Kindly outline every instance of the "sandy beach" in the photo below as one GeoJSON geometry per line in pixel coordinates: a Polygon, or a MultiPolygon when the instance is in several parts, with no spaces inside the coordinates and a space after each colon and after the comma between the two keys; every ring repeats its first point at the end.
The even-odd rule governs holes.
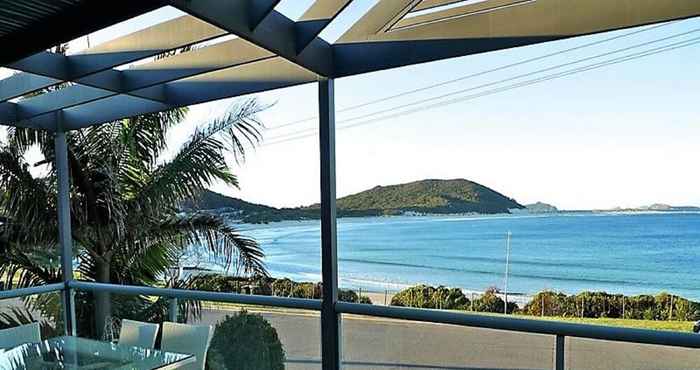
{"type": "Polygon", "coordinates": [[[395,293],[386,291],[388,292],[362,292],[362,296],[367,296],[371,300],[373,304],[382,305],[389,305],[395,293]]]}

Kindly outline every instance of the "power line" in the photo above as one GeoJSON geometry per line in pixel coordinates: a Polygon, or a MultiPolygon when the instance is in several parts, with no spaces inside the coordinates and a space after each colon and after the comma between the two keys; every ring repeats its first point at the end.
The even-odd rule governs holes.
{"type": "MultiPolygon", "coordinates": [[[[339,109],[335,112],[339,113],[354,110],[368,106],[425,91],[438,87],[449,85],[458,82],[496,72],[556,56],[609,42],[665,27],[677,23],[677,21],[660,24],[604,39],[584,44],[570,48],[531,58],[505,65],[452,79],[438,83],[418,88],[382,98],[339,109]]],[[[267,131],[275,130],[294,125],[314,120],[319,116],[314,116],[293,121],[283,124],[267,128],[267,131]]]]}
{"type": "MultiPolygon", "coordinates": [[[[341,130],[371,124],[406,115],[457,103],[459,102],[468,101],[495,94],[548,81],[565,77],[600,68],[625,62],[682,48],[700,44],[700,37],[640,52],[577,68],[505,86],[458,98],[392,114],[344,126],[338,127],[337,130],[341,130]]],[[[311,133],[262,144],[261,146],[268,146],[315,136],[315,133],[311,133]]]]}
{"type": "MultiPolygon", "coordinates": [[[[401,105],[388,108],[338,121],[337,123],[344,123],[359,120],[405,108],[409,108],[414,105],[443,99],[452,96],[493,86],[524,78],[588,61],[646,46],[664,41],[698,32],[700,27],[692,30],[649,41],[603,53],[556,65],[525,73],[496,81],[494,81],[444,94],[424,99],[401,105]]],[[[293,132],[276,136],[270,140],[277,140],[298,135],[304,133],[316,132],[317,128],[309,128],[293,132]]],[[[669,44],[663,47],[673,46],[677,44],[669,44]]],[[[648,49],[652,51],[657,49],[648,49]]]]}
{"type": "MultiPolygon", "coordinates": [[[[677,49],[694,45],[700,43],[699,38],[688,40],[689,41],[680,42],[678,46],[656,48],[661,50],[651,52],[647,51],[638,53],[627,56],[620,57],[607,61],[545,76],[538,78],[489,90],[474,94],[423,107],[421,107],[352,124],[339,127],[338,130],[346,129],[378,122],[426,110],[453,104],[459,102],[472,100],[483,97],[506,91],[572,75],[595,69],[628,61],[677,49]]],[[[263,146],[276,144],[310,137],[316,134],[312,133],[281,140],[265,143],[263,146]]]]}

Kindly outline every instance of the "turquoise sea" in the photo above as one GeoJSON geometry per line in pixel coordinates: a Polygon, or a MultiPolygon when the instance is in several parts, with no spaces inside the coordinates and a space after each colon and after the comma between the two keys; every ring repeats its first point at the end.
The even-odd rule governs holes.
{"type": "MultiPolygon", "coordinates": [[[[549,215],[454,216],[350,218],[340,219],[338,229],[339,271],[341,286],[375,291],[394,290],[418,283],[439,284],[478,291],[494,285],[503,289],[507,231],[512,233],[510,258],[509,291],[528,294],[547,289],[573,293],[583,290],[599,290],[629,294],[670,292],[700,301],[700,213],[572,213],[549,215]]],[[[239,225],[246,234],[254,237],[263,245],[269,270],[274,277],[287,277],[302,281],[318,281],[320,277],[320,234],[318,221],[272,223],[267,225],[239,225]]]]}

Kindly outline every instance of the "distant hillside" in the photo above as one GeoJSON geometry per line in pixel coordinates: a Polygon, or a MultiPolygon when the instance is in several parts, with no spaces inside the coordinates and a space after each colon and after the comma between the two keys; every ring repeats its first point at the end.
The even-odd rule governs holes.
{"type": "Polygon", "coordinates": [[[206,190],[198,198],[193,201],[185,202],[181,207],[186,210],[201,210],[218,213],[223,215],[230,219],[246,223],[261,223],[276,222],[288,220],[292,220],[315,219],[319,218],[318,211],[309,211],[298,208],[278,208],[247,202],[237,198],[230,197],[214,192],[206,190]]]}
{"type": "MultiPolygon", "coordinates": [[[[483,214],[508,213],[510,209],[520,209],[524,207],[514,200],[480,184],[465,179],[443,180],[428,179],[404,184],[385,186],[377,186],[369,190],[341,198],[337,202],[338,209],[347,213],[367,213],[379,215],[386,214],[400,214],[408,212],[437,214],[479,213],[483,214]]],[[[311,207],[317,208],[318,204],[311,207]]]]}
{"type": "Polygon", "coordinates": [[[193,201],[188,201],[183,204],[182,208],[192,210],[212,210],[216,209],[243,212],[257,212],[276,211],[276,208],[244,201],[240,199],[226,196],[212,191],[207,190],[202,192],[198,198],[193,201]]]}
{"type": "MultiPolygon", "coordinates": [[[[507,213],[514,209],[523,209],[524,207],[513,200],[487,187],[465,179],[453,180],[425,180],[390,186],[378,186],[365,191],[338,199],[337,204],[339,217],[349,217],[413,214],[456,214],[473,213],[484,214],[507,213]]],[[[297,208],[277,208],[255,204],[207,191],[198,199],[182,206],[187,209],[214,210],[246,223],[262,223],[286,220],[319,219],[320,215],[318,204],[297,208]]]]}

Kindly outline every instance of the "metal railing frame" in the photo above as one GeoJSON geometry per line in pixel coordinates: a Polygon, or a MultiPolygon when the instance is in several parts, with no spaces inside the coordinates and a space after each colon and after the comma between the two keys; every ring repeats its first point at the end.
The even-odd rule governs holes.
{"type": "Polygon", "coordinates": [[[27,296],[58,292],[64,291],[65,287],[65,283],[54,283],[45,285],[25,288],[5,290],[0,290],[0,300],[26,297],[27,296]]]}
{"type": "Polygon", "coordinates": [[[174,298],[180,300],[194,300],[251,305],[320,311],[321,307],[321,300],[269,296],[249,295],[235,293],[215,292],[177,289],[111,284],[77,281],[73,280],[68,283],[68,288],[76,290],[94,292],[100,291],[120,295],[136,295],[153,296],[169,298],[174,298]]]}
{"type": "MultiPolygon", "coordinates": [[[[347,314],[431,323],[447,324],[465,327],[478,328],[533,334],[551,335],[555,337],[554,356],[554,370],[565,370],[565,341],[567,337],[629,343],[700,349],[700,335],[679,332],[615,327],[520,318],[436,310],[337,302],[333,307],[335,315],[347,314]]],[[[108,292],[121,295],[131,295],[154,296],[182,300],[193,300],[295,309],[322,312],[322,300],[266,296],[259,296],[234,293],[216,292],[110,284],[71,280],[65,283],[58,283],[34,287],[0,291],[0,299],[18,298],[33,295],[65,291],[108,292]]],[[[175,311],[170,317],[177,316],[175,311]]]]}

